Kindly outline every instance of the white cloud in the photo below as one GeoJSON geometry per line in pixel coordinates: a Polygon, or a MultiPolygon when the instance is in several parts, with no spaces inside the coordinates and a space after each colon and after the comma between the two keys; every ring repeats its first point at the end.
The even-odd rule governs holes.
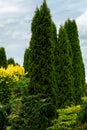
{"type": "Polygon", "coordinates": [[[15,13],[19,11],[19,7],[18,9],[17,5],[14,4],[10,1],[9,3],[8,0],[7,1],[5,0],[6,1],[1,0],[0,3],[0,14],[7,13],[5,14],[10,13],[15,13]]]}
{"type": "Polygon", "coordinates": [[[78,17],[77,17],[76,21],[78,26],[79,32],[81,35],[82,36],[84,37],[87,31],[87,11],[85,12],[81,15],[78,17]]]}
{"type": "Polygon", "coordinates": [[[3,7],[0,9],[0,13],[15,13],[19,12],[19,9],[17,7],[13,6],[9,6],[7,7],[3,7]]]}
{"type": "Polygon", "coordinates": [[[85,12],[78,17],[77,18],[76,20],[79,32],[80,39],[81,43],[80,41],[81,44],[81,47],[83,59],[85,65],[86,75],[86,82],[87,80],[87,11],[85,12]]]}
{"type": "Polygon", "coordinates": [[[82,25],[87,22],[87,11],[85,12],[78,17],[77,17],[76,21],[80,23],[82,25]],[[83,21],[83,23],[80,22],[83,21]]]}
{"type": "Polygon", "coordinates": [[[80,38],[81,42],[81,46],[86,46],[87,48],[86,44],[87,46],[86,42],[87,44],[87,11],[85,12],[78,17],[77,17],[76,21],[78,28],[80,38]]]}

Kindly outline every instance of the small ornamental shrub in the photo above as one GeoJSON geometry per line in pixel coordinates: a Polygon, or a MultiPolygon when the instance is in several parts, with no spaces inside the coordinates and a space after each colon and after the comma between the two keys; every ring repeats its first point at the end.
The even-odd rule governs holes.
{"type": "Polygon", "coordinates": [[[46,130],[79,130],[75,128],[77,127],[76,126],[77,116],[80,110],[80,106],[71,106],[73,107],[68,107],[61,109],[59,109],[57,110],[58,114],[58,119],[55,119],[51,122],[53,122],[53,126],[50,127],[46,130]]]}
{"type": "Polygon", "coordinates": [[[24,68],[20,66],[16,65],[17,66],[9,65],[7,68],[7,69],[1,67],[0,70],[0,102],[3,103],[8,103],[11,96],[14,84],[20,79],[20,77],[24,76],[25,75],[24,68]]]}

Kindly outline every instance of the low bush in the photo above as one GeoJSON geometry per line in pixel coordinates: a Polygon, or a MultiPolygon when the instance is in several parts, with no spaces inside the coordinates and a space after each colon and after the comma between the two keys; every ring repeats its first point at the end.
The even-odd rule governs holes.
{"type": "Polygon", "coordinates": [[[46,130],[75,130],[76,123],[77,117],[77,113],[79,112],[80,108],[80,106],[71,106],[73,107],[69,107],[62,109],[58,109],[57,111],[59,116],[58,119],[53,120],[53,126],[50,127],[46,130]]]}
{"type": "Polygon", "coordinates": [[[26,96],[22,98],[18,99],[15,100],[12,106],[12,112],[9,117],[10,126],[10,130],[18,130],[16,129],[21,130],[23,129],[28,130],[46,130],[46,128],[52,125],[51,122],[51,121],[56,115],[56,111],[55,106],[51,103],[50,99],[43,99],[41,95],[33,95],[26,97],[26,96]],[[17,106],[18,104],[18,108],[17,106]]]}
{"type": "Polygon", "coordinates": [[[17,66],[10,65],[6,68],[8,69],[2,68],[0,68],[0,101],[3,105],[4,104],[8,103],[11,96],[11,93],[13,89],[14,84],[20,79],[20,77],[24,76],[25,75],[24,68],[20,66],[16,65],[17,66]]]}

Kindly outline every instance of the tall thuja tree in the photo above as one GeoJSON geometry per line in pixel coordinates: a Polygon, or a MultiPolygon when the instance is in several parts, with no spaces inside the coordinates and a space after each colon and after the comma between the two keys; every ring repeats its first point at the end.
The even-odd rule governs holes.
{"type": "Polygon", "coordinates": [[[66,31],[63,26],[60,26],[58,38],[58,42],[56,46],[56,56],[55,61],[56,71],[56,75],[57,87],[58,87],[57,91],[58,95],[57,96],[58,99],[57,102],[58,100],[57,105],[58,107],[62,107],[73,104],[74,103],[73,94],[73,89],[74,83],[72,73],[73,68],[72,65],[72,55],[71,46],[70,48],[68,37],[66,31]]]}
{"type": "Polygon", "coordinates": [[[29,65],[29,61],[30,49],[28,48],[27,47],[24,53],[24,60],[23,65],[26,73],[27,71],[28,73],[29,65]]]}
{"type": "MultiPolygon", "coordinates": [[[[54,42],[54,45],[58,44],[57,43],[57,29],[55,24],[52,20],[52,34],[54,42]]],[[[53,47],[55,48],[55,46],[53,47]]],[[[55,51],[55,49],[53,50],[55,51]]]]}
{"type": "Polygon", "coordinates": [[[6,53],[4,47],[0,47],[0,67],[2,67],[6,68],[7,66],[7,62],[6,53]]]}
{"type": "Polygon", "coordinates": [[[54,44],[53,39],[52,22],[50,12],[48,8],[45,0],[39,10],[38,7],[35,13],[34,18],[33,18],[31,27],[32,35],[30,43],[30,60],[29,67],[30,79],[29,90],[30,94],[35,94],[42,93],[46,96],[45,97],[53,96],[55,92],[54,93],[55,83],[54,66],[54,59],[53,61],[54,55],[54,44]]]}
{"type": "Polygon", "coordinates": [[[56,106],[58,106],[58,99],[59,101],[58,96],[58,83],[57,83],[59,79],[57,78],[59,78],[58,75],[57,71],[58,67],[57,69],[58,62],[58,58],[59,56],[57,50],[58,52],[57,48],[58,50],[57,37],[57,30],[56,26],[54,22],[52,22],[52,34],[54,45],[54,67],[55,81],[56,84],[55,89],[55,96],[56,100],[55,98],[56,102],[56,106]]]}
{"type": "Polygon", "coordinates": [[[76,104],[80,103],[82,95],[83,95],[84,90],[85,74],[84,64],[83,62],[82,55],[80,47],[78,32],[77,26],[75,20],[69,20],[65,22],[65,28],[67,32],[69,41],[72,49],[73,57],[72,61],[73,63],[73,69],[74,83],[74,87],[75,87],[74,91],[75,89],[74,94],[75,92],[74,96],[76,103],[76,104]]]}

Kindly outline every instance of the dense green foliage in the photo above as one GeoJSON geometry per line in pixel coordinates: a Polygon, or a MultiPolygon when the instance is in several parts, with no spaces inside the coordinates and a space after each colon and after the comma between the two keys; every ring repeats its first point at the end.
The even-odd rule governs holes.
{"type": "Polygon", "coordinates": [[[85,96],[87,96],[87,83],[85,82],[84,86],[85,92],[85,96]]]}
{"type": "Polygon", "coordinates": [[[29,80],[30,82],[29,78],[23,77],[21,77],[18,82],[16,82],[13,88],[13,95],[11,96],[15,97],[28,96],[29,94],[29,80]]]}
{"type": "Polygon", "coordinates": [[[52,22],[50,12],[48,8],[45,0],[44,0],[43,4],[40,8],[39,10],[38,7],[35,13],[34,18],[33,18],[31,27],[32,35],[30,43],[30,61],[29,65],[30,83],[29,85],[30,89],[30,94],[35,94],[42,93],[46,95],[47,98],[48,96],[52,97],[54,96],[55,82],[54,65],[54,45],[53,38],[52,34],[53,34],[52,26],[52,22]]]}
{"type": "Polygon", "coordinates": [[[2,47],[0,47],[0,67],[2,67],[6,68],[7,66],[7,61],[5,49],[2,47]]]}
{"type": "Polygon", "coordinates": [[[24,56],[24,60],[23,65],[26,73],[27,71],[28,73],[29,63],[29,57],[30,51],[28,47],[25,51],[24,56]]]}
{"type": "Polygon", "coordinates": [[[3,78],[5,79],[0,83],[0,103],[3,104],[8,103],[11,95],[10,86],[11,85],[13,85],[13,81],[9,78],[5,77],[7,78],[3,78]],[[7,83],[8,81],[9,83],[10,84],[7,83]]]}
{"type": "MultiPolygon", "coordinates": [[[[54,47],[54,51],[55,51],[55,48],[57,43],[57,29],[56,26],[54,22],[52,22],[52,37],[53,37],[53,41],[55,46],[54,47]]],[[[55,53],[55,52],[54,53],[55,53]]]]}
{"type": "Polygon", "coordinates": [[[79,116],[77,116],[80,110],[80,106],[71,106],[73,107],[69,107],[62,109],[58,109],[57,111],[59,116],[58,119],[55,119],[51,122],[53,122],[53,126],[50,127],[46,130],[75,130],[76,126],[77,118],[79,116]]]}
{"type": "Polygon", "coordinates": [[[69,44],[69,41],[67,36],[66,31],[62,25],[59,30],[58,41],[58,42],[56,46],[56,56],[55,61],[56,71],[56,75],[57,87],[58,85],[57,90],[58,97],[57,104],[58,102],[58,107],[62,107],[67,106],[73,104],[74,101],[73,96],[73,91],[74,83],[72,73],[73,68],[72,65],[72,59],[71,57],[72,53],[71,48],[69,44]]]}
{"type": "Polygon", "coordinates": [[[43,99],[43,95],[34,95],[30,96],[26,97],[26,96],[21,99],[15,99],[12,105],[12,111],[9,117],[10,130],[18,130],[16,129],[21,130],[23,129],[28,130],[47,130],[45,129],[51,125],[51,121],[54,117],[56,113],[56,109],[55,108],[50,101],[50,99],[43,99]],[[19,107],[16,106],[19,104],[19,107]]]}
{"type": "Polygon", "coordinates": [[[68,36],[69,42],[71,46],[73,55],[72,62],[73,66],[73,70],[74,84],[74,89],[75,87],[74,92],[74,98],[76,102],[76,104],[80,103],[81,99],[81,98],[83,95],[84,90],[85,76],[85,71],[83,62],[82,57],[81,51],[80,49],[79,40],[77,26],[75,20],[69,20],[65,22],[65,26],[68,36]]]}
{"type": "Polygon", "coordinates": [[[85,123],[87,123],[87,101],[83,102],[83,104],[81,105],[81,109],[79,114],[78,115],[78,121],[84,124],[85,123]]]}
{"type": "Polygon", "coordinates": [[[2,107],[0,105],[0,130],[6,130],[6,122],[7,120],[6,113],[2,107]]]}
{"type": "Polygon", "coordinates": [[[8,65],[7,69],[3,68],[0,68],[0,103],[3,104],[8,103],[11,97],[13,91],[14,85],[21,77],[25,75],[24,70],[24,68],[20,66],[15,65],[17,66],[9,65],[8,65]]]}
{"type": "Polygon", "coordinates": [[[11,64],[15,65],[15,62],[13,58],[9,58],[7,61],[7,65],[11,64]]]}

